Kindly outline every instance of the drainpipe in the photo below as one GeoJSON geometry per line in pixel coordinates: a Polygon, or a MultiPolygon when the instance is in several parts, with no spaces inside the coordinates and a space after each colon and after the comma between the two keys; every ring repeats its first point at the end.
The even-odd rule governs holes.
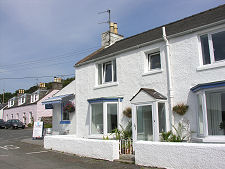
{"type": "Polygon", "coordinates": [[[172,110],[173,102],[173,90],[171,76],[170,59],[170,51],[168,39],[167,39],[165,27],[162,27],[163,37],[164,42],[165,40],[166,46],[166,53],[165,51],[166,57],[166,63],[167,73],[167,77],[168,81],[167,79],[168,93],[168,98],[169,114],[170,116],[169,117],[170,123],[171,121],[170,125],[173,124],[174,124],[174,119],[172,110]]]}

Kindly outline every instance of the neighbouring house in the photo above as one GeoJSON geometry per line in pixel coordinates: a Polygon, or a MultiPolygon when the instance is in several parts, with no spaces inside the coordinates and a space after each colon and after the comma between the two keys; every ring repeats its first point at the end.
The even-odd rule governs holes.
{"type": "Polygon", "coordinates": [[[42,101],[46,99],[51,97],[62,88],[62,83],[57,81],[53,81],[55,82],[52,82],[52,88],[47,90],[44,83],[40,83],[38,90],[32,93],[24,93],[24,89],[20,89],[18,95],[8,100],[8,106],[4,111],[4,115],[3,119],[6,121],[10,119],[18,119],[26,124],[28,124],[36,121],[41,120],[42,117],[51,117],[52,115],[52,110],[50,109],[45,109],[45,105],[42,105],[42,101]]]}
{"type": "Polygon", "coordinates": [[[53,109],[52,120],[52,131],[54,135],[57,134],[76,134],[76,122],[75,103],[75,80],[74,80],[66,86],[55,94],[54,93],[53,97],[47,99],[42,102],[45,106],[45,108],[49,109],[53,109]],[[69,106],[73,107],[71,110],[71,111],[66,108],[69,106]]]}
{"type": "Polygon", "coordinates": [[[7,107],[7,103],[4,103],[0,104],[0,119],[3,119],[3,112],[6,107],[7,107]]]}
{"type": "Polygon", "coordinates": [[[112,140],[102,140],[103,137],[112,137],[112,131],[120,126],[125,127],[130,119],[123,115],[123,111],[129,107],[132,107],[132,126],[135,156],[135,163],[141,165],[174,168],[222,168],[225,164],[223,160],[225,149],[225,142],[225,27],[225,4],[215,8],[150,30],[124,39],[117,33],[117,24],[111,24],[111,31],[102,34],[102,47],[75,64],[76,74],[75,100],[76,108],[75,135],[59,136],[49,136],[45,138],[45,147],[80,155],[111,160],[119,158],[119,143],[112,140]],[[191,134],[191,141],[200,143],[161,143],[161,133],[172,130],[178,123],[184,123],[191,134]],[[183,107],[189,106],[187,111],[183,116],[173,112],[174,106],[178,107],[183,104],[183,107]]]}

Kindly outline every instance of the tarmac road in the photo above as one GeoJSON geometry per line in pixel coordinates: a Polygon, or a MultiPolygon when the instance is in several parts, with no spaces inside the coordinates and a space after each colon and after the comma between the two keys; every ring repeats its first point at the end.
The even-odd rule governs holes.
{"type": "Polygon", "coordinates": [[[111,162],[102,160],[98,160],[90,158],[79,157],[74,155],[70,155],[62,153],[46,150],[42,146],[21,142],[21,140],[32,137],[32,129],[0,129],[0,169],[139,169],[143,167],[132,164],[128,164],[117,162],[111,162]]]}

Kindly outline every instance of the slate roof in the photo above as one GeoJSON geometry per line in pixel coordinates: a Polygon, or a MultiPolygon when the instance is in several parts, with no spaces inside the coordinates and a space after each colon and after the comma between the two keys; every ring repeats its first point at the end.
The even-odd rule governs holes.
{"type": "Polygon", "coordinates": [[[133,96],[131,100],[129,101],[131,101],[142,91],[144,91],[151,96],[156,99],[167,100],[167,98],[163,95],[153,89],[146,88],[142,88],[137,92],[138,93],[134,95],[136,96],[133,96]]]}
{"type": "MultiPolygon", "coordinates": [[[[47,91],[46,92],[44,95],[40,95],[38,100],[37,99],[36,101],[31,103],[29,99],[29,102],[26,102],[20,105],[18,105],[18,103],[13,105],[13,106],[5,108],[7,109],[11,109],[17,107],[21,107],[30,105],[37,104],[37,102],[39,101],[47,95],[53,91],[53,89],[51,89],[47,91]]],[[[18,98],[17,96],[16,99],[18,98]]],[[[28,94],[27,92],[26,94],[28,94]]]]}
{"type": "Polygon", "coordinates": [[[174,22],[158,27],[142,33],[123,39],[110,46],[107,48],[101,48],[86,57],[78,62],[77,62],[75,66],[79,66],[81,64],[112,54],[116,52],[122,51],[138,45],[142,45],[142,44],[156,40],[162,40],[162,27],[165,26],[167,36],[174,35],[180,33],[207,25],[220,21],[225,20],[225,4],[215,8],[202,12],[174,22]]]}
{"type": "Polygon", "coordinates": [[[4,104],[0,104],[0,110],[6,106],[8,104],[6,103],[2,103],[4,104]]]}

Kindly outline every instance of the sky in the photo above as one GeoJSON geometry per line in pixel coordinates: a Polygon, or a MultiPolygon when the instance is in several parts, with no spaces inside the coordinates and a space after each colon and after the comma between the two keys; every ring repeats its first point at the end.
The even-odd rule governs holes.
{"type": "Polygon", "coordinates": [[[74,77],[75,71],[74,64],[92,52],[98,49],[101,45],[101,33],[107,31],[108,25],[98,23],[107,21],[108,17],[107,13],[97,14],[100,12],[110,9],[112,22],[118,23],[118,32],[125,37],[125,38],[154,28],[192,15],[218,6],[225,3],[223,0],[0,0],[0,93],[4,92],[13,92],[18,89],[27,89],[36,84],[42,82],[48,82],[53,81],[53,77],[59,75],[63,78],[74,77]],[[31,78],[23,78],[25,77],[33,77],[31,78]]]}

